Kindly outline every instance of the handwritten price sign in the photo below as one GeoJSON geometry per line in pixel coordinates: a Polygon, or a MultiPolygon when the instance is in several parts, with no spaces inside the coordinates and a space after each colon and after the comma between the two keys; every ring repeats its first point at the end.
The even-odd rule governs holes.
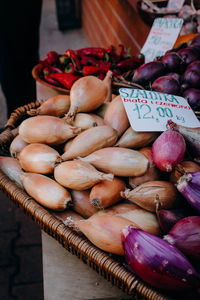
{"type": "Polygon", "coordinates": [[[167,122],[170,119],[178,124],[190,127],[200,127],[200,123],[188,103],[187,100],[181,97],[162,93],[151,91],[135,89],[122,88],[119,90],[126,112],[128,117],[132,128],[136,131],[165,131],[167,122]]]}
{"type": "Polygon", "coordinates": [[[143,53],[145,57],[145,63],[152,61],[155,57],[164,55],[165,54],[167,50],[171,49],[176,41],[180,31],[183,23],[183,19],[179,18],[156,18],[152,26],[151,30],[143,47],[140,52],[143,53]]]}

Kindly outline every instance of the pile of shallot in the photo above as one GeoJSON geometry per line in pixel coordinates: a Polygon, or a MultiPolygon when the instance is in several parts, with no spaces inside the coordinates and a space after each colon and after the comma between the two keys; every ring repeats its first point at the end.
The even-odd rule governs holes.
{"type": "Polygon", "coordinates": [[[38,109],[28,111],[27,117],[19,126],[19,132],[10,145],[10,151],[11,157],[0,157],[0,167],[7,176],[18,184],[32,197],[43,206],[50,210],[59,219],[79,233],[84,235],[97,247],[109,253],[125,257],[133,272],[154,287],[173,290],[194,289],[198,288],[200,283],[199,276],[195,268],[200,256],[200,168],[200,128],[193,129],[184,127],[169,121],[169,129],[161,134],[154,132],[135,132],[130,126],[123,104],[119,95],[111,95],[110,91],[111,87],[110,72],[104,81],[92,76],[88,76],[78,80],[73,85],[69,96],[59,95],[45,100],[38,109]]]}

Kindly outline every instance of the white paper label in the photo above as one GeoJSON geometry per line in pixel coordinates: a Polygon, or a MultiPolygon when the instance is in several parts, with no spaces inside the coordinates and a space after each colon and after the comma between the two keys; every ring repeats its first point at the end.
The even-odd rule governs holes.
{"type": "Polygon", "coordinates": [[[165,131],[167,128],[167,121],[171,119],[171,120],[180,125],[191,127],[200,127],[200,123],[187,101],[187,100],[182,97],[151,91],[137,89],[121,88],[119,91],[131,126],[135,131],[165,131]]]}
{"type": "Polygon", "coordinates": [[[171,11],[177,11],[181,9],[185,1],[186,0],[168,0],[168,3],[167,8],[171,11]]]}
{"type": "Polygon", "coordinates": [[[183,23],[183,19],[179,18],[156,18],[153,24],[149,34],[143,47],[140,52],[144,54],[145,58],[145,63],[149,62],[155,59],[155,57],[164,55],[165,54],[167,50],[171,49],[176,41],[180,31],[183,23]]]}

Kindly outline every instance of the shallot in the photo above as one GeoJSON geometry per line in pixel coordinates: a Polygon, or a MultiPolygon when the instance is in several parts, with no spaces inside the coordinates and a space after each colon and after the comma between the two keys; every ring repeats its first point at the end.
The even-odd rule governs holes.
{"type": "Polygon", "coordinates": [[[147,210],[155,212],[156,210],[156,199],[159,198],[160,204],[162,208],[168,209],[173,207],[177,205],[178,199],[177,190],[175,186],[171,183],[166,181],[149,181],[138,186],[132,190],[128,189],[125,189],[125,191],[121,193],[122,197],[127,199],[132,202],[138,205],[147,210]]]}
{"type": "Polygon", "coordinates": [[[157,218],[155,214],[144,209],[136,205],[129,203],[119,203],[121,204],[116,204],[106,209],[100,210],[92,216],[101,215],[115,215],[120,216],[129,220],[133,222],[139,227],[143,230],[154,235],[160,235],[160,229],[159,224],[157,218]]]}
{"type": "Polygon", "coordinates": [[[73,122],[73,126],[80,128],[83,130],[89,129],[89,128],[97,126],[101,126],[105,125],[104,122],[103,118],[99,117],[98,115],[91,113],[78,113],[75,118],[73,122]]]}
{"type": "Polygon", "coordinates": [[[191,288],[198,288],[200,285],[200,277],[194,268],[184,255],[175,247],[170,244],[159,237],[150,234],[136,228],[131,228],[130,226],[122,231],[122,241],[126,260],[133,271],[136,274],[146,282],[157,288],[172,290],[183,290],[191,288]]]}
{"type": "Polygon", "coordinates": [[[28,143],[24,141],[20,135],[18,134],[13,140],[10,145],[9,150],[10,153],[12,157],[17,158],[20,152],[24,147],[28,145],[28,143]]]}
{"type": "Polygon", "coordinates": [[[176,165],[173,171],[170,175],[170,181],[173,183],[177,183],[178,179],[185,174],[191,172],[195,172],[200,171],[200,166],[196,163],[192,161],[183,161],[176,165]]]}
{"type": "Polygon", "coordinates": [[[147,170],[149,162],[147,158],[143,154],[138,151],[133,150],[120,147],[108,147],[96,151],[89,155],[83,158],[79,158],[84,162],[87,162],[92,164],[98,169],[104,172],[109,172],[117,176],[139,176],[144,174],[147,170]]]}
{"type": "Polygon", "coordinates": [[[58,96],[51,97],[46,100],[36,109],[30,109],[27,113],[32,116],[39,115],[49,115],[53,116],[60,117],[64,116],[68,111],[70,106],[70,99],[69,95],[56,95],[58,96]]]}
{"type": "Polygon", "coordinates": [[[163,132],[154,142],[152,146],[152,157],[154,162],[159,169],[163,171],[170,172],[172,171],[175,166],[176,165],[183,160],[186,149],[186,145],[184,139],[181,134],[172,130],[168,130],[164,132],[163,132]]]}
{"type": "Polygon", "coordinates": [[[9,179],[10,179],[16,183],[23,189],[23,185],[21,180],[20,175],[24,172],[21,167],[19,162],[16,158],[10,157],[8,157],[0,156],[0,170],[7,175],[9,179]]]}
{"type": "Polygon", "coordinates": [[[75,138],[74,138],[72,142],[68,148],[61,157],[62,157],[63,160],[69,160],[75,158],[79,156],[86,156],[95,151],[102,148],[108,147],[114,145],[117,139],[117,132],[112,127],[104,125],[105,126],[98,126],[90,128],[86,130],[81,133],[75,138]]]}
{"type": "Polygon", "coordinates": [[[70,91],[70,98],[71,102],[69,111],[66,117],[68,122],[70,123],[74,120],[75,116],[78,112],[90,112],[96,109],[103,104],[106,100],[107,95],[110,95],[111,83],[112,72],[108,71],[103,81],[94,76],[86,76],[79,79],[74,83],[70,91]]]}
{"type": "Polygon", "coordinates": [[[99,183],[98,183],[92,187],[89,198],[91,204],[96,207],[99,208],[105,208],[110,206],[120,201],[121,199],[120,192],[124,190],[125,189],[125,185],[124,181],[116,177],[111,181],[109,181],[105,180],[99,183]]]}
{"type": "Polygon", "coordinates": [[[55,167],[54,172],[54,176],[56,181],[62,185],[68,188],[78,190],[85,190],[91,187],[97,183],[103,180],[113,180],[113,175],[111,174],[105,174],[96,170],[93,166],[86,162],[76,160],[78,161],[66,161],[59,164],[55,167]]]}
{"type": "Polygon", "coordinates": [[[132,127],[129,127],[120,138],[115,145],[115,146],[127,148],[136,149],[147,146],[148,145],[156,139],[157,135],[157,133],[153,132],[138,132],[132,129],[132,127]]]}
{"type": "Polygon", "coordinates": [[[62,186],[54,180],[44,175],[33,173],[32,173],[25,172],[20,175],[24,188],[28,194],[32,197],[39,203],[47,208],[60,211],[61,210],[65,210],[70,204],[71,206],[71,197],[69,192],[62,186]]]}
{"type": "Polygon", "coordinates": [[[99,210],[93,206],[90,202],[89,200],[90,190],[82,190],[84,191],[76,190],[71,190],[71,194],[73,202],[73,210],[78,213],[85,218],[87,218],[91,216],[97,212],[99,210]]]}
{"type": "Polygon", "coordinates": [[[131,221],[119,216],[111,215],[96,215],[84,220],[74,222],[75,228],[77,227],[95,246],[107,252],[119,255],[124,255],[124,251],[122,246],[121,237],[121,233],[123,229],[129,225],[136,225],[131,221]]]}
{"type": "Polygon", "coordinates": [[[20,124],[19,129],[19,133],[23,140],[29,143],[43,143],[51,145],[58,145],[77,135],[82,129],[68,125],[65,120],[52,116],[43,116],[37,116],[26,119],[20,124]]]}
{"type": "Polygon", "coordinates": [[[183,218],[174,225],[171,229],[168,234],[164,236],[164,240],[168,241],[168,242],[176,247],[182,252],[192,258],[194,258],[200,260],[200,216],[189,216],[185,218],[183,218]]]}
{"type": "Polygon", "coordinates": [[[109,125],[117,131],[119,137],[130,125],[129,126],[129,122],[123,103],[120,95],[117,96],[117,97],[113,99],[106,111],[104,117],[104,122],[109,125]]]}
{"type": "Polygon", "coordinates": [[[61,158],[59,154],[56,150],[49,146],[45,144],[35,143],[31,144],[29,144],[20,152],[19,157],[19,161],[21,166],[25,171],[34,173],[47,174],[53,173],[54,168],[55,166],[55,162],[61,161],[61,158]]]}

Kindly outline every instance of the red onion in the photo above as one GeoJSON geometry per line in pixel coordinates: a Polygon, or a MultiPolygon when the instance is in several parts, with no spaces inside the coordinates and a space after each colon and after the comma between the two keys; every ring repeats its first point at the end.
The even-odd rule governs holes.
{"type": "Polygon", "coordinates": [[[151,285],[158,288],[172,290],[184,290],[193,287],[200,287],[200,277],[194,268],[184,255],[174,246],[170,245],[169,243],[158,237],[152,235],[136,228],[131,228],[130,226],[122,230],[122,241],[125,253],[125,257],[127,262],[131,268],[138,276],[151,285]]]}
{"type": "Polygon", "coordinates": [[[188,216],[188,214],[184,208],[178,208],[176,209],[169,209],[171,210],[164,209],[160,209],[156,211],[158,219],[159,224],[161,228],[164,233],[168,233],[175,224],[180,220],[187,216],[188,216]]]}
{"type": "Polygon", "coordinates": [[[186,147],[184,139],[181,134],[172,130],[168,130],[164,132],[154,141],[154,142],[152,146],[152,158],[157,167],[162,170],[167,172],[171,172],[174,166],[178,164],[178,163],[182,161],[185,153],[186,147]]]}
{"type": "Polygon", "coordinates": [[[143,84],[147,84],[150,82],[151,82],[160,76],[164,75],[166,72],[165,64],[160,61],[152,61],[154,62],[149,62],[142,65],[137,69],[135,71],[132,80],[133,82],[143,84]]]}
{"type": "Polygon", "coordinates": [[[164,235],[164,240],[168,241],[168,242],[176,247],[182,252],[186,255],[199,260],[200,258],[200,216],[191,216],[184,218],[176,223],[172,228],[169,233],[165,236],[164,235]]]}
{"type": "Polygon", "coordinates": [[[178,51],[178,52],[182,57],[184,60],[186,64],[187,65],[188,65],[192,62],[198,59],[199,57],[199,53],[196,48],[192,47],[186,47],[188,48],[184,48],[178,51]]]}
{"type": "Polygon", "coordinates": [[[195,110],[200,110],[200,90],[195,88],[192,88],[185,90],[183,94],[183,97],[186,98],[191,107],[195,110]]]}
{"type": "Polygon", "coordinates": [[[184,127],[186,126],[179,125],[175,123],[171,120],[168,120],[168,124],[170,128],[178,132],[183,136],[187,143],[187,149],[188,149],[190,154],[196,162],[200,162],[200,127],[196,128],[184,127]]]}
{"type": "Polygon", "coordinates": [[[175,52],[168,52],[170,53],[166,53],[162,58],[162,61],[170,71],[176,72],[180,73],[184,71],[185,67],[185,63],[183,58],[179,53],[175,52]]]}
{"type": "Polygon", "coordinates": [[[163,93],[171,94],[175,95],[179,95],[180,93],[180,87],[179,82],[175,79],[167,75],[166,76],[162,76],[158,78],[153,82],[152,86],[152,90],[163,93]]]}
{"type": "Polygon", "coordinates": [[[199,212],[200,212],[200,171],[198,172],[192,172],[182,176],[178,181],[177,188],[179,191],[186,199],[191,206],[199,212]]]}

